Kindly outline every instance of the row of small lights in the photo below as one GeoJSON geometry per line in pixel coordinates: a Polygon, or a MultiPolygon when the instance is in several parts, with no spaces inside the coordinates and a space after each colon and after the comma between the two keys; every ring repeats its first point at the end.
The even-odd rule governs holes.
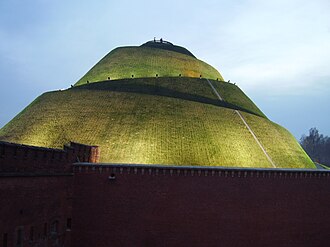
{"type": "MultiPolygon", "coordinates": [[[[110,76],[109,78],[108,76],[107,80],[111,80],[110,76]]],[[[201,74],[199,78],[202,79],[202,75],[201,74]]],[[[158,74],[156,74],[156,78],[158,78],[158,74]]],[[[134,77],[133,73],[131,77],[134,78],[134,77]]],[[[179,74],[179,78],[180,77],[183,75],[179,74]]],[[[89,81],[89,80],[86,81],[88,85],[89,81]]],[[[215,79],[218,81],[219,81],[219,78],[215,79]]],[[[228,83],[230,83],[230,80],[228,80],[228,83]]],[[[236,86],[236,83],[232,83],[235,84],[236,86]]]]}
{"type": "MultiPolygon", "coordinates": [[[[88,85],[90,82],[88,79],[87,81],[86,81],[88,85]]],[[[110,76],[109,78],[108,76],[107,80],[111,80],[110,76]]],[[[202,75],[201,74],[199,78],[202,79],[202,75]]],[[[226,82],[231,83],[231,81],[229,80],[226,82]]],[[[133,80],[134,76],[132,73],[132,78],[133,80]]],[[[156,74],[156,78],[158,78],[158,74],[156,74]]],[[[183,75],[179,74],[179,78],[180,77],[183,75]]],[[[219,81],[219,78],[218,78],[215,80],[219,81]]],[[[231,84],[236,85],[236,83],[233,83],[231,84]]],[[[71,89],[73,86],[74,85],[71,85],[71,89]]]]}

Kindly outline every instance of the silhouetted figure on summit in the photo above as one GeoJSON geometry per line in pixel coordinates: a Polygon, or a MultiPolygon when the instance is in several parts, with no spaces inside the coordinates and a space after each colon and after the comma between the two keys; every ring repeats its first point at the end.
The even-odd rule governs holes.
{"type": "Polygon", "coordinates": [[[161,43],[163,43],[163,39],[161,37],[160,42],[161,43]]]}

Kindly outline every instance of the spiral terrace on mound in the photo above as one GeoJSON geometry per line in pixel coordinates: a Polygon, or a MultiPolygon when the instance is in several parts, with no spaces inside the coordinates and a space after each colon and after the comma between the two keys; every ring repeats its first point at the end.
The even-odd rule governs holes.
{"type": "Polygon", "coordinates": [[[136,47],[122,47],[114,49],[92,68],[70,89],[45,93],[40,96],[0,130],[0,140],[38,146],[59,148],[70,141],[101,146],[101,162],[120,163],[188,165],[213,166],[289,168],[315,168],[313,163],[290,133],[285,129],[269,120],[251,100],[235,85],[224,81],[220,73],[210,65],[198,59],[187,49],[165,42],[161,43],[152,41],[136,47]]]}

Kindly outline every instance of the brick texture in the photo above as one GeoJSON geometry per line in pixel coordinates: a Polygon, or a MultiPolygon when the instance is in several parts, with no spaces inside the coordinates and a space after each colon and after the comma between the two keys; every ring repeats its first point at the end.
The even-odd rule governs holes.
{"type": "Polygon", "coordinates": [[[262,171],[189,169],[121,168],[92,166],[88,167],[75,167],[73,211],[73,216],[75,223],[75,230],[73,234],[73,247],[96,246],[240,246],[246,247],[251,246],[291,246],[328,246],[330,235],[330,215],[329,211],[330,199],[330,180],[329,173],[325,172],[262,171]]]}
{"type": "Polygon", "coordinates": [[[322,170],[240,169],[197,167],[178,167],[108,164],[94,164],[99,161],[100,151],[97,146],[89,146],[73,143],[63,149],[50,149],[0,142],[0,242],[1,246],[43,246],[79,247],[138,246],[213,246],[246,247],[253,246],[286,247],[305,246],[309,247],[328,246],[330,237],[330,171],[322,170]]]}

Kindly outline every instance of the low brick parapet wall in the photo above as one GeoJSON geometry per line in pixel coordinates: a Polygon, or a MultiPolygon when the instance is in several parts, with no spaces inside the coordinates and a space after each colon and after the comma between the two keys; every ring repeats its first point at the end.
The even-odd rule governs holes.
{"type": "Polygon", "coordinates": [[[99,164],[77,163],[74,167],[74,186],[73,217],[75,228],[72,247],[97,246],[234,246],[250,247],[263,246],[273,247],[327,246],[330,232],[330,172],[325,170],[259,169],[204,167],[185,167],[124,164],[99,164]]]}
{"type": "Polygon", "coordinates": [[[13,172],[63,172],[71,170],[72,166],[72,163],[82,161],[94,163],[99,161],[100,153],[99,147],[95,146],[90,146],[73,142],[68,145],[65,145],[63,149],[56,149],[39,147],[5,142],[0,142],[0,173],[13,172]]]}

